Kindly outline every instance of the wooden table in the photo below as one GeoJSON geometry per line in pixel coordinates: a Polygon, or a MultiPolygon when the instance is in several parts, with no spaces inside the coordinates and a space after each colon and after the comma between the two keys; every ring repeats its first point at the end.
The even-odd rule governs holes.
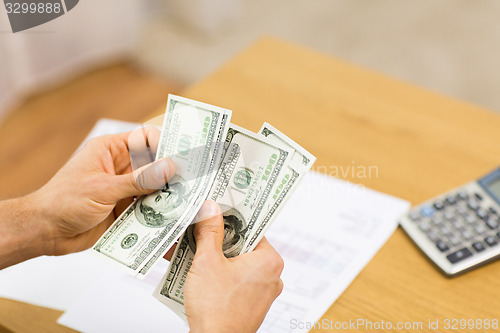
{"type": "MultiPolygon", "coordinates": [[[[482,175],[500,164],[500,116],[465,103],[446,98],[303,48],[273,39],[263,39],[236,57],[211,76],[186,90],[184,96],[234,110],[232,122],[252,130],[258,130],[264,120],[270,122],[308,149],[318,157],[315,169],[332,172],[349,166],[376,167],[379,173],[370,177],[356,177],[351,174],[340,177],[410,201],[415,204],[482,175]]],[[[426,326],[429,319],[500,319],[500,261],[452,279],[446,278],[423,256],[401,229],[398,229],[385,245],[323,317],[338,322],[361,319],[377,322],[424,322],[424,330],[377,330],[381,332],[427,332],[426,326]]],[[[342,332],[355,332],[349,329],[342,332]]]]}

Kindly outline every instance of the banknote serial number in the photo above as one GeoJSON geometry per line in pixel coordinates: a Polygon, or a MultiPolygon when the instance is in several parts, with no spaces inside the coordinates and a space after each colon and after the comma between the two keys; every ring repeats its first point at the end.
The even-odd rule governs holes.
{"type": "Polygon", "coordinates": [[[29,13],[34,14],[36,13],[41,14],[54,14],[52,13],[58,14],[62,12],[63,10],[61,3],[30,2],[16,3],[11,3],[7,2],[5,5],[8,14],[25,14],[29,13]]]}

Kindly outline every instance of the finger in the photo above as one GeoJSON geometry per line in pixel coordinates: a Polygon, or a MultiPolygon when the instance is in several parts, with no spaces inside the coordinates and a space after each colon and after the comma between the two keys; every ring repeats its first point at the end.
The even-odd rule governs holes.
{"type": "Polygon", "coordinates": [[[122,175],[130,173],[134,171],[129,163],[128,166],[126,166],[123,168],[119,170],[116,170],[116,175],[122,175]]]}
{"type": "Polygon", "coordinates": [[[208,199],[202,206],[195,219],[194,235],[196,243],[196,254],[201,253],[219,252],[222,256],[222,247],[224,236],[224,225],[221,210],[218,204],[208,199]]]}
{"type": "Polygon", "coordinates": [[[161,130],[156,127],[152,126],[147,126],[149,127],[145,127],[146,132],[148,141],[148,144],[152,151],[156,154],[161,136],[161,130]]]}
{"type": "MultiPolygon", "coordinates": [[[[136,138],[140,138],[142,136],[144,139],[139,140],[139,143],[143,142],[145,139],[146,145],[156,150],[158,146],[159,140],[161,136],[161,132],[159,128],[155,126],[150,125],[146,126],[142,125],[138,129],[131,131],[120,133],[113,135],[119,138],[124,141],[127,145],[129,147],[134,144],[134,142],[130,142],[130,138],[132,133],[139,134],[136,138]]],[[[132,147],[133,150],[137,147],[132,147]]]]}
{"type": "Polygon", "coordinates": [[[273,251],[277,251],[274,248],[264,236],[259,243],[257,245],[254,250],[255,251],[268,251],[272,249],[273,251]]]}
{"type": "Polygon", "coordinates": [[[116,200],[120,200],[124,198],[143,195],[151,193],[158,189],[162,188],[175,174],[176,167],[173,161],[167,158],[163,158],[126,175],[113,176],[113,181],[110,190],[113,193],[116,200]]]}
{"type": "Polygon", "coordinates": [[[262,260],[268,260],[271,268],[272,267],[281,273],[283,269],[284,263],[282,258],[273,246],[269,243],[264,236],[253,252],[265,259],[262,260]]]}
{"type": "Polygon", "coordinates": [[[245,253],[233,258],[230,258],[230,260],[239,260],[239,258],[249,257],[257,257],[264,261],[270,260],[271,262],[274,260],[278,261],[282,261],[281,257],[274,247],[273,247],[264,236],[259,243],[258,243],[253,251],[245,253]],[[275,258],[280,258],[279,260],[275,258]]]}
{"type": "Polygon", "coordinates": [[[161,133],[156,127],[142,127],[129,133],[125,140],[126,140],[129,150],[131,166],[134,171],[154,161],[158,144],[161,134],[161,133]]]}

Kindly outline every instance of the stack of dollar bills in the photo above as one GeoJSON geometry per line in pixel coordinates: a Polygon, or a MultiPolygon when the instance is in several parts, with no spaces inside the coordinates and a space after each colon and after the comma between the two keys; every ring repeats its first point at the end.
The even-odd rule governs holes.
{"type": "Polygon", "coordinates": [[[177,166],[176,174],[163,189],[137,199],[120,215],[93,247],[93,252],[121,266],[131,275],[144,277],[155,263],[179,240],[168,269],[154,295],[185,320],[183,297],[183,289],[196,249],[193,233],[193,221],[204,200],[209,199],[219,203],[223,213],[225,234],[223,245],[223,251],[226,257],[233,257],[254,249],[306,172],[310,170],[316,158],[296,143],[272,126],[265,123],[257,134],[230,123],[232,111],[170,94],[156,158],[170,157],[177,166]]]}

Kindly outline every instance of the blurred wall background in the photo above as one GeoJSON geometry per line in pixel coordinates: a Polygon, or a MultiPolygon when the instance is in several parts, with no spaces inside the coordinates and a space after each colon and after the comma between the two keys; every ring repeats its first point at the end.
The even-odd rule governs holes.
{"type": "Polygon", "coordinates": [[[187,85],[207,75],[260,36],[273,35],[422,86],[435,91],[500,111],[500,99],[497,93],[500,76],[500,25],[498,19],[500,12],[500,2],[495,0],[419,0],[317,0],[311,1],[263,0],[83,0],[71,12],[45,25],[17,34],[10,33],[5,11],[0,11],[0,121],[14,105],[33,93],[60,84],[93,68],[122,59],[132,59],[135,64],[155,75],[187,85]]]}
{"type": "Polygon", "coordinates": [[[302,1],[276,0],[247,0],[233,1],[230,10],[226,6],[226,1],[200,1],[210,8],[207,14],[216,15],[216,9],[232,13],[233,17],[222,16],[220,25],[216,25],[201,13],[189,14],[185,12],[180,25],[174,12],[166,13],[165,19],[150,23],[147,33],[142,41],[139,57],[141,62],[154,70],[190,83],[208,74],[261,35],[274,35],[309,47],[348,61],[427,88],[445,94],[495,110],[500,111],[499,85],[500,81],[500,0],[421,0],[417,1],[401,0],[324,0],[302,1]]]}
{"type": "Polygon", "coordinates": [[[134,0],[86,0],[80,2],[74,11],[69,12],[61,17],[35,28],[14,34],[11,33],[6,11],[0,9],[0,118],[7,112],[8,108],[31,93],[57,86],[67,80],[101,65],[110,63],[131,53],[135,48],[141,35],[142,28],[147,22],[149,7],[134,0]]]}

